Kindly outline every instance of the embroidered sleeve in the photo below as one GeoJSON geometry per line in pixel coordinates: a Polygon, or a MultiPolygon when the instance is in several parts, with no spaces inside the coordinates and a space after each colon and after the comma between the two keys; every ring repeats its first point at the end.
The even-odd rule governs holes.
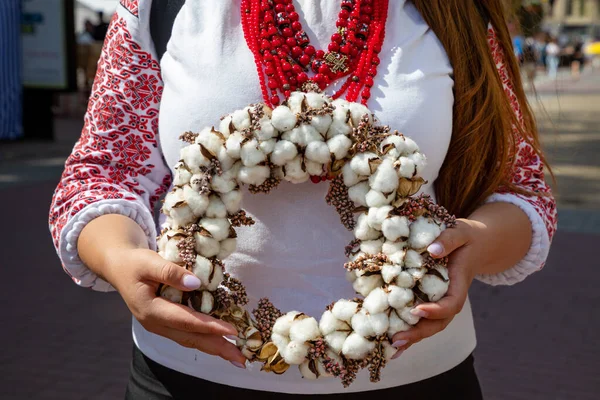
{"type": "MultiPolygon", "coordinates": [[[[517,186],[539,195],[528,196],[509,192],[505,190],[499,190],[485,202],[496,202],[501,201],[515,204],[525,212],[531,221],[533,233],[532,244],[526,256],[515,266],[499,274],[493,275],[481,275],[476,278],[482,281],[494,285],[504,284],[508,285],[520,282],[530,274],[539,270],[544,266],[549,250],[551,241],[557,227],[557,215],[556,204],[550,189],[544,178],[544,165],[529,144],[520,136],[516,137],[517,151],[512,167],[512,182],[517,186]]],[[[491,26],[488,30],[488,42],[506,93],[510,100],[519,123],[524,123],[520,105],[514,91],[510,75],[506,67],[504,52],[497,38],[494,30],[491,26]]]]}
{"type": "Polygon", "coordinates": [[[111,290],[110,285],[99,278],[80,261],[77,252],[77,241],[79,234],[86,224],[96,217],[109,213],[126,215],[139,223],[146,233],[151,247],[155,246],[156,230],[152,211],[154,202],[166,191],[170,184],[171,176],[160,152],[157,139],[159,102],[162,94],[162,85],[159,64],[153,54],[153,48],[146,24],[140,23],[140,18],[149,13],[149,2],[133,0],[122,1],[111,22],[99,62],[96,76],[84,121],[84,127],[81,135],[66,163],[62,177],[54,194],[50,211],[49,222],[53,240],[65,270],[77,284],[99,290],[111,290]]]}

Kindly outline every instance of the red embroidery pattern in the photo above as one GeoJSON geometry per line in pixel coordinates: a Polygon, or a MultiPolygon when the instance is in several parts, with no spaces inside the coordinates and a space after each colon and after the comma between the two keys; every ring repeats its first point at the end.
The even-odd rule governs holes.
{"type": "MultiPolygon", "coordinates": [[[[151,211],[155,201],[168,190],[171,180],[170,172],[166,166],[157,147],[158,107],[163,89],[159,64],[132,39],[124,19],[115,14],[108,32],[89,103],[82,134],[66,163],[65,170],[53,198],[50,215],[50,223],[54,244],[58,246],[61,232],[68,220],[90,204],[103,200],[120,199],[135,201],[142,199],[151,211]]],[[[137,1],[128,1],[127,5],[137,12],[137,1]]]]}
{"type": "MultiPolygon", "coordinates": [[[[516,157],[512,166],[512,182],[522,188],[536,193],[545,194],[538,196],[527,196],[515,194],[532,205],[541,216],[548,231],[551,240],[556,230],[557,222],[557,213],[555,200],[551,194],[551,189],[544,180],[543,164],[532,148],[520,135],[517,139],[517,150],[516,157]]],[[[523,117],[520,105],[516,96],[510,74],[505,64],[504,50],[499,42],[494,29],[491,26],[488,30],[488,40],[494,61],[498,70],[505,91],[510,100],[513,109],[517,116],[519,123],[523,124],[523,117]]]]}
{"type": "MultiPolygon", "coordinates": [[[[120,0],[120,4],[125,8],[133,15],[137,17],[138,16],[139,4],[139,0],[120,0]]],[[[158,1],[164,1],[162,0],[155,0],[158,1]]]]}

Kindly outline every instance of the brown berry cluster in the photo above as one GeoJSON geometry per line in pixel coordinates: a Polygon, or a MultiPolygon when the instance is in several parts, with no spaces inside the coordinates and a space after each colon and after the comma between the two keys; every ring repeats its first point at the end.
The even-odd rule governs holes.
{"type": "Polygon", "coordinates": [[[328,192],[326,196],[326,200],[327,204],[334,206],[337,212],[340,216],[341,223],[349,230],[354,229],[356,222],[354,218],[354,212],[355,206],[348,196],[348,189],[344,183],[342,175],[339,175],[331,181],[328,192]]]}

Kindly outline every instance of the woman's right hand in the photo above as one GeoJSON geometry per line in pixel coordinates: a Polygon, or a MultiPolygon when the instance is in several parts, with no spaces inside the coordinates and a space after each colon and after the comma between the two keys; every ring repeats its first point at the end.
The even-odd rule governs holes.
{"type": "Polygon", "coordinates": [[[172,340],[185,347],[197,349],[202,352],[220,357],[229,361],[237,367],[244,368],[246,359],[237,347],[225,339],[224,336],[237,336],[237,331],[232,325],[195,311],[187,306],[175,303],[156,295],[160,284],[165,284],[184,291],[191,291],[200,287],[200,281],[195,275],[181,267],[164,259],[155,252],[147,248],[147,239],[129,240],[133,237],[139,236],[140,227],[127,217],[106,215],[90,222],[81,233],[78,244],[78,249],[83,261],[95,272],[112,284],[122,297],[133,315],[146,330],[172,340]],[[106,230],[110,230],[115,235],[107,237],[106,230]],[[115,224],[120,227],[115,229],[115,224]]]}

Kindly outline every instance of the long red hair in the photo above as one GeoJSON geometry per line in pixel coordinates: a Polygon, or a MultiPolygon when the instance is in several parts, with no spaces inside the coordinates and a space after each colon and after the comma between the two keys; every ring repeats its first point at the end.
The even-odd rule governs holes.
{"type": "Polygon", "coordinates": [[[466,217],[473,211],[490,195],[501,187],[521,193],[511,182],[508,166],[513,158],[516,148],[513,129],[517,129],[524,139],[531,144],[543,161],[535,120],[528,104],[521,80],[519,69],[506,23],[506,13],[501,0],[411,0],[444,46],[454,70],[454,92],[453,129],[450,147],[435,186],[437,201],[459,217],[466,217]],[[509,100],[505,93],[487,41],[487,22],[494,27],[499,42],[505,53],[507,69],[513,80],[515,93],[521,106],[524,122],[522,127],[518,122],[509,100]]]}

